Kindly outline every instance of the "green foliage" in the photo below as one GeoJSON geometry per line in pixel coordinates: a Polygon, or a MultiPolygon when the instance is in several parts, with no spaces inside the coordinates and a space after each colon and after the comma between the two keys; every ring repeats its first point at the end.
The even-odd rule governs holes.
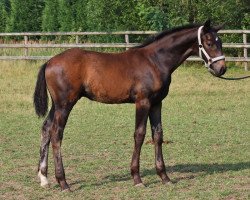
{"type": "Polygon", "coordinates": [[[243,29],[245,29],[249,30],[250,28],[250,5],[249,0],[242,0],[242,3],[243,7],[242,12],[243,18],[242,23],[241,25],[243,29]]]}
{"type": "MultiPolygon", "coordinates": [[[[101,0],[91,0],[93,1],[88,1],[86,8],[87,11],[91,11],[92,12],[87,12],[86,20],[87,26],[87,30],[90,31],[116,31],[121,30],[124,28],[125,24],[121,23],[121,19],[122,19],[126,12],[124,8],[123,9],[123,5],[125,5],[131,3],[127,1],[125,2],[118,0],[111,1],[107,0],[99,1],[101,0]]],[[[97,40],[100,42],[107,42],[112,40],[114,42],[118,42],[122,40],[124,41],[124,39],[119,36],[114,38],[113,36],[103,36],[102,39],[97,40]]],[[[97,39],[94,35],[91,39],[97,39]]]]}
{"type": "Polygon", "coordinates": [[[54,1],[49,0],[45,0],[45,6],[42,15],[42,30],[45,31],[49,32],[50,31],[57,31],[59,29],[58,12],[59,9],[58,6],[59,5],[58,0],[52,0],[54,1]]]}
{"type": "Polygon", "coordinates": [[[248,29],[249,31],[250,27],[250,13],[245,13],[244,17],[242,21],[242,28],[244,29],[248,29]]]}
{"type": "Polygon", "coordinates": [[[140,28],[140,30],[158,30],[158,31],[163,29],[166,28],[167,16],[167,5],[162,1],[151,2],[150,0],[140,0],[142,1],[138,1],[136,8],[137,9],[135,9],[138,14],[140,22],[140,24],[138,24],[140,28]]]}
{"type": "MultiPolygon", "coordinates": [[[[86,17],[88,30],[109,31],[125,30],[125,27],[129,29],[128,24],[129,24],[128,20],[132,20],[130,19],[133,18],[133,10],[131,13],[131,8],[135,6],[136,5],[134,1],[125,1],[125,2],[118,0],[108,1],[110,0],[90,0],[92,1],[88,1],[86,9],[87,13],[86,17]]],[[[134,20],[136,19],[135,17],[134,20]]]]}
{"type": "Polygon", "coordinates": [[[2,10],[0,14],[1,19],[1,31],[7,24],[7,31],[37,31],[41,30],[46,31],[105,31],[128,30],[160,30],[189,23],[203,22],[209,18],[215,23],[226,23],[226,28],[245,28],[249,27],[249,2],[245,0],[238,1],[234,0],[223,1],[215,0],[200,1],[200,0],[145,0],[130,1],[114,0],[51,0],[28,0],[24,1],[18,0],[3,0],[0,6],[2,10]],[[6,10],[10,15],[8,20],[6,16],[6,10]],[[5,9],[3,11],[3,5],[5,5],[5,9]]]}
{"type": "Polygon", "coordinates": [[[74,30],[75,18],[75,9],[74,5],[76,1],[77,0],[58,0],[59,2],[59,13],[58,17],[60,26],[59,29],[61,31],[72,31],[74,30]]]}
{"type": "Polygon", "coordinates": [[[6,25],[7,23],[8,15],[7,13],[5,4],[2,2],[0,2],[0,32],[5,32],[6,25]]]}
{"type": "Polygon", "coordinates": [[[42,18],[42,13],[44,6],[44,1],[42,0],[24,0],[26,1],[18,0],[10,0],[11,7],[10,12],[10,16],[8,21],[6,30],[9,32],[22,32],[35,31],[39,31],[41,30],[42,18]]]}
{"type": "Polygon", "coordinates": [[[74,30],[77,31],[86,31],[87,27],[87,21],[86,23],[87,16],[87,12],[88,14],[87,8],[86,10],[87,6],[88,0],[77,0],[75,4],[75,21],[74,30]]]}
{"type": "MultiPolygon", "coordinates": [[[[164,29],[191,23],[202,23],[210,17],[214,25],[225,23],[225,29],[250,29],[250,7],[249,0],[229,0],[225,1],[215,0],[207,0],[203,1],[199,0],[132,0],[130,1],[118,0],[30,0],[2,0],[0,4],[0,31],[16,32],[33,31],[113,31],[136,30],[154,30],[159,31],[164,29]]],[[[100,42],[123,42],[124,38],[119,36],[115,37],[105,36],[97,40],[97,37],[80,37],[80,41],[86,41],[90,42],[93,40],[100,42]]],[[[223,37],[225,41],[229,40],[237,43],[241,38],[237,36],[223,37]]],[[[142,36],[133,36],[129,38],[134,42],[142,41],[142,36]]]]}

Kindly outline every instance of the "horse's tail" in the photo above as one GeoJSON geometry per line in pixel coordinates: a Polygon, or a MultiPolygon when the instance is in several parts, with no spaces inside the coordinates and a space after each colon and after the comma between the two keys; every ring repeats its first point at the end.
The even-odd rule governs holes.
{"type": "Polygon", "coordinates": [[[47,112],[48,108],[48,100],[47,87],[45,77],[45,71],[47,64],[48,63],[46,63],[42,65],[38,74],[37,79],[36,85],[34,93],[34,105],[36,113],[39,117],[44,117],[47,112]]]}

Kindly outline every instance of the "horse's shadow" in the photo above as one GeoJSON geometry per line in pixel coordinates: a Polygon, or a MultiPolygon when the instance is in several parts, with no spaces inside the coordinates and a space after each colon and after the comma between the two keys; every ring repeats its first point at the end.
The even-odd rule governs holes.
{"type": "MultiPolygon", "coordinates": [[[[229,171],[239,171],[247,169],[250,169],[250,162],[241,162],[239,163],[234,163],[220,164],[216,163],[210,164],[179,164],[172,166],[167,167],[167,170],[166,168],[168,174],[175,173],[185,173],[185,176],[181,176],[180,178],[176,178],[172,180],[174,184],[184,179],[192,179],[202,174],[203,176],[218,173],[223,173],[229,171]]],[[[97,183],[93,184],[93,186],[98,186],[114,182],[119,182],[132,180],[132,179],[129,173],[123,174],[112,173],[111,175],[104,177],[102,181],[97,183]]],[[[145,169],[141,171],[141,173],[142,177],[150,176],[154,176],[156,175],[156,171],[153,167],[152,169],[145,169]]],[[[155,182],[151,182],[146,185],[150,185],[156,183],[156,180],[155,182]]],[[[84,187],[84,185],[82,185],[77,189],[80,189],[84,187]]]]}

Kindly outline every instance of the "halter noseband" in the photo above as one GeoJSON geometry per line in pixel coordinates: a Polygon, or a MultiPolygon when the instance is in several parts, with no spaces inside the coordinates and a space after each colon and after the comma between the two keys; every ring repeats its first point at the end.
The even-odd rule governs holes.
{"type": "Polygon", "coordinates": [[[210,68],[210,65],[217,61],[222,60],[226,59],[225,58],[225,56],[224,55],[213,58],[210,57],[204,48],[201,41],[201,33],[203,26],[201,26],[200,28],[199,26],[198,32],[198,36],[199,52],[199,56],[204,60],[205,64],[206,67],[209,68],[210,68]],[[207,60],[207,62],[203,59],[202,54],[203,53],[207,60]]]}

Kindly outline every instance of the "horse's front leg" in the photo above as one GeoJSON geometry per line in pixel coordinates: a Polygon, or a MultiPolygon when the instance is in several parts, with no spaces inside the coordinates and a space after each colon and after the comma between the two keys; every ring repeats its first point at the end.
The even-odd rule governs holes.
{"type": "Polygon", "coordinates": [[[142,182],[140,175],[139,169],[140,167],[140,154],[142,145],[145,137],[146,131],[146,127],[149,109],[150,108],[150,104],[148,100],[149,99],[145,99],[137,102],[136,103],[136,120],[135,125],[134,142],[134,148],[131,165],[131,174],[134,180],[134,184],[138,186],[143,185],[142,182]]]}
{"type": "Polygon", "coordinates": [[[152,133],[152,138],[154,142],[155,148],[155,164],[157,173],[160,177],[161,178],[163,183],[168,183],[170,182],[170,178],[167,175],[162,152],[163,134],[161,118],[161,113],[162,103],[159,103],[159,104],[152,106],[150,109],[149,115],[152,133]]]}

